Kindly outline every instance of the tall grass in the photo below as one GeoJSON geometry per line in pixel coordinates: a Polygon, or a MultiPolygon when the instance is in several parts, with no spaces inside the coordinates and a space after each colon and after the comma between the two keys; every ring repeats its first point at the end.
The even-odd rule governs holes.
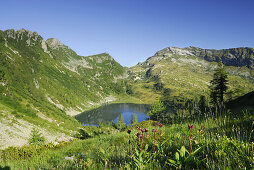
{"type": "MultiPolygon", "coordinates": [[[[106,133],[101,133],[90,138],[83,140],[78,139],[71,142],[66,142],[55,146],[53,145],[48,146],[44,145],[39,147],[29,146],[18,148],[9,148],[0,152],[1,159],[0,166],[4,167],[8,166],[12,169],[103,169],[174,169],[178,168],[185,169],[254,169],[253,132],[253,114],[247,111],[238,114],[228,113],[217,113],[214,115],[207,115],[202,118],[195,120],[191,118],[180,121],[177,119],[173,120],[168,124],[158,126],[158,122],[152,121],[144,121],[134,127],[128,127],[125,132],[119,132],[114,134],[106,133]],[[33,154],[28,154],[31,149],[33,154]],[[18,155],[24,155],[28,155],[23,157],[18,155]],[[190,131],[190,127],[192,123],[192,127],[190,131]]],[[[103,127],[98,127],[98,129],[103,129],[103,127]]]]}

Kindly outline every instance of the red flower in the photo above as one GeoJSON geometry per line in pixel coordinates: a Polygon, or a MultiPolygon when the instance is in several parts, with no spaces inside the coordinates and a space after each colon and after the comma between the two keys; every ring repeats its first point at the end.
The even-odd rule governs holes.
{"type": "Polygon", "coordinates": [[[162,134],[162,132],[157,133],[161,136],[162,134]]]}
{"type": "Polygon", "coordinates": [[[140,137],[140,133],[137,133],[136,135],[139,139],[140,137]]]}
{"type": "Polygon", "coordinates": [[[149,131],[145,128],[144,131],[147,132],[149,131]]]}
{"type": "Polygon", "coordinates": [[[215,116],[214,120],[216,121],[217,120],[215,116]]]}
{"type": "Polygon", "coordinates": [[[193,129],[194,127],[194,125],[192,124],[190,125],[189,123],[188,126],[189,130],[193,129]]]}
{"type": "Polygon", "coordinates": [[[154,133],[157,132],[157,129],[152,129],[153,134],[154,133]]]}
{"type": "Polygon", "coordinates": [[[164,125],[160,123],[159,122],[158,126],[161,127],[164,125]]]}

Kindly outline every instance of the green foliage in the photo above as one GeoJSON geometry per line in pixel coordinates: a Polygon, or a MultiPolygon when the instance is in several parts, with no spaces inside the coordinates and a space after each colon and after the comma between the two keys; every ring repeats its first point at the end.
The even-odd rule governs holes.
{"type": "Polygon", "coordinates": [[[124,130],[126,126],[124,122],[124,119],[122,114],[121,113],[117,121],[116,126],[119,130],[124,130]]]}
{"type": "Polygon", "coordinates": [[[174,160],[170,159],[168,159],[168,161],[169,165],[173,166],[178,169],[179,168],[187,168],[187,169],[191,168],[195,168],[196,164],[199,164],[201,161],[197,159],[195,159],[195,156],[197,153],[201,148],[202,147],[197,148],[194,152],[190,153],[188,151],[185,147],[186,146],[182,146],[180,150],[176,149],[178,150],[175,154],[175,158],[174,160]]]}
{"type": "Polygon", "coordinates": [[[133,94],[132,86],[128,84],[126,86],[126,93],[129,95],[133,94]]]}
{"type": "Polygon", "coordinates": [[[189,147],[189,141],[188,137],[189,133],[188,125],[189,121],[167,125],[159,128],[158,123],[150,120],[139,123],[139,125],[146,125],[147,132],[143,131],[143,141],[135,135],[138,133],[142,134],[141,130],[132,129],[130,134],[123,132],[112,134],[102,134],[83,140],[75,140],[71,142],[46,147],[46,145],[38,146],[33,145],[14,148],[10,148],[0,151],[0,166],[8,166],[15,169],[71,169],[75,168],[80,169],[171,169],[179,168],[184,169],[233,169],[238,166],[241,169],[253,169],[254,165],[253,158],[254,154],[253,147],[253,139],[250,138],[251,133],[246,134],[243,128],[246,124],[245,121],[254,118],[250,114],[245,113],[237,118],[233,115],[231,117],[217,116],[217,120],[213,120],[213,116],[207,117],[205,121],[193,120],[192,123],[194,127],[192,131],[193,139],[191,140],[193,150],[190,154],[189,147]],[[238,135],[248,137],[244,139],[238,138],[238,135]],[[237,127],[237,122],[245,125],[237,127]],[[157,132],[153,133],[153,129],[157,129],[157,132]],[[25,155],[20,158],[19,155],[25,155]],[[5,155],[5,164],[3,159],[5,155]],[[232,125],[235,125],[233,129],[232,125]]]}
{"type": "Polygon", "coordinates": [[[228,86],[228,77],[227,73],[226,73],[224,68],[220,62],[218,66],[218,67],[215,71],[213,78],[210,83],[211,85],[209,86],[211,93],[210,91],[210,96],[212,104],[217,107],[219,106],[221,108],[223,106],[224,102],[224,97],[226,90],[227,92],[228,86]]]}
{"type": "Polygon", "coordinates": [[[44,136],[42,136],[42,135],[39,131],[38,129],[34,128],[33,128],[31,132],[29,140],[28,139],[29,144],[34,145],[40,145],[44,144],[46,140],[44,136]]]}
{"type": "Polygon", "coordinates": [[[158,120],[163,114],[164,116],[165,110],[166,112],[166,108],[163,103],[164,102],[162,102],[158,100],[159,101],[157,101],[151,105],[151,106],[150,110],[148,114],[150,118],[154,120],[158,120]]]}
{"type": "Polygon", "coordinates": [[[137,115],[136,114],[132,114],[131,117],[130,121],[131,120],[130,124],[133,126],[137,125],[138,123],[137,115]]]}
{"type": "Polygon", "coordinates": [[[164,86],[163,83],[159,82],[158,82],[154,84],[153,88],[155,91],[159,91],[163,90],[164,86]]]}
{"type": "Polygon", "coordinates": [[[207,113],[205,112],[209,111],[208,104],[206,99],[205,96],[202,95],[202,97],[201,95],[198,103],[199,110],[201,113],[202,114],[207,113]]]}

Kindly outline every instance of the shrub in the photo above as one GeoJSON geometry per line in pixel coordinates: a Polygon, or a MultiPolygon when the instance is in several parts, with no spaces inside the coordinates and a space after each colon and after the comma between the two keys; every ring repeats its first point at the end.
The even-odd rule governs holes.
{"type": "Polygon", "coordinates": [[[39,131],[38,129],[34,128],[33,128],[31,132],[29,140],[28,139],[29,144],[36,145],[41,145],[45,143],[45,141],[46,141],[44,136],[42,136],[42,135],[39,131]]]}

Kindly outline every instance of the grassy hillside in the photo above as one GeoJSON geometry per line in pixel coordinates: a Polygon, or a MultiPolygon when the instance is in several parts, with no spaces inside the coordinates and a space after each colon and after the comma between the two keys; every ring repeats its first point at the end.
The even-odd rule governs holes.
{"type": "Polygon", "coordinates": [[[25,139],[27,138],[33,126],[39,127],[47,131],[54,129],[59,133],[63,132],[69,135],[73,135],[72,130],[76,131],[80,125],[74,118],[69,117],[77,114],[106,102],[110,102],[116,100],[121,96],[126,97],[125,87],[126,69],[119,64],[107,53],[84,57],[78,55],[68,47],[64,45],[56,39],[52,38],[44,41],[42,37],[35,32],[22,29],[17,31],[13,30],[0,31],[0,103],[1,123],[4,133],[0,138],[2,143],[6,143],[8,138],[17,139],[24,132],[20,132],[13,128],[8,131],[9,123],[14,121],[15,126],[19,126],[19,121],[26,121],[19,127],[24,127],[25,139]],[[25,124],[32,125],[26,127],[25,124]]]}
{"type": "Polygon", "coordinates": [[[253,158],[254,154],[253,145],[253,137],[251,134],[251,126],[246,126],[246,122],[251,123],[250,119],[253,120],[253,116],[246,112],[236,117],[228,113],[226,117],[218,115],[209,116],[204,119],[190,119],[179,122],[174,122],[171,124],[158,126],[158,122],[150,121],[146,121],[142,122],[135,127],[128,127],[131,131],[129,135],[126,131],[117,133],[111,126],[89,127],[85,128],[84,134],[87,139],[61,143],[55,146],[51,145],[41,146],[28,146],[20,148],[9,148],[0,152],[1,161],[0,166],[18,169],[25,169],[29,168],[36,169],[110,169],[201,169],[233,169],[237,167],[240,169],[253,169],[254,165],[253,158]],[[89,138],[92,133],[97,135],[89,138]],[[140,127],[137,131],[136,127],[140,127]]]}
{"type": "MultiPolygon", "coordinates": [[[[188,56],[168,53],[161,55],[156,55],[150,58],[146,61],[135,66],[129,69],[131,70],[130,76],[133,82],[134,89],[136,89],[134,95],[138,96],[148,94],[153,100],[159,96],[159,91],[154,90],[154,84],[159,82],[163,84],[165,88],[170,88],[172,96],[183,96],[187,98],[192,98],[192,99],[201,95],[208,96],[209,92],[209,87],[214,71],[218,64],[214,62],[209,62],[198,57],[194,56],[188,56]]],[[[254,89],[254,82],[253,78],[250,74],[252,70],[244,67],[225,66],[228,74],[229,84],[229,88],[227,96],[227,99],[232,99],[247,93],[254,89]]]]}
{"type": "Polygon", "coordinates": [[[251,92],[246,94],[245,95],[228,102],[229,103],[226,103],[227,108],[231,109],[233,111],[237,111],[246,109],[250,109],[254,110],[254,91],[251,92]]]}

